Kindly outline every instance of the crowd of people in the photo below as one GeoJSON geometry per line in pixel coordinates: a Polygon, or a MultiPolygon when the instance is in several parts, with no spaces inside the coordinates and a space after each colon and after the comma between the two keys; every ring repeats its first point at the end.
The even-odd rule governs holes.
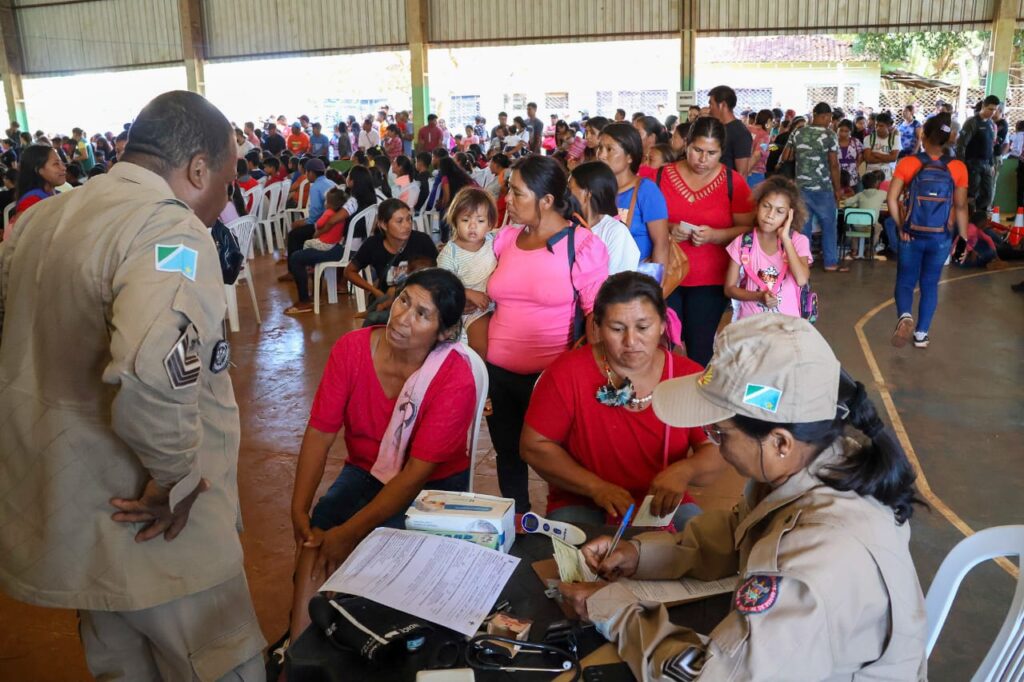
{"type": "Polygon", "coordinates": [[[235,126],[200,96],[175,91],[156,98],[102,156],[81,189],[63,193],[69,161],[99,156],[77,128],[70,160],[57,137],[18,149],[14,221],[0,249],[1,487],[8,513],[49,525],[31,539],[0,525],[0,586],[23,601],[80,609],[88,665],[95,675],[178,678],[202,651],[205,677],[255,679],[263,645],[245,583],[236,529],[238,418],[229,380],[220,261],[205,228],[251,211],[242,191],[281,182],[304,216],[289,224],[280,280],[295,282],[295,316],[309,311],[308,269],[351,249],[345,280],[371,294],[364,327],[335,341],[316,393],[298,457],[291,510],[296,556],[290,631],[270,649],[270,668],[310,622],[306,606],[318,586],[374,527],[400,527],[410,501],[423,489],[465,490],[472,474],[466,436],[477,404],[469,352],[485,359],[489,382],[487,421],[497,460],[499,488],[520,516],[530,510],[528,465],[548,483],[548,517],[581,525],[613,523],[646,498],[667,526],[609,552],[608,537],[583,548],[590,567],[612,582],[562,586],[566,598],[611,637],[638,676],[669,680],[701,668],[750,679],[797,662],[821,680],[866,670],[896,680],[924,671],[923,600],[908,546],[915,473],[896,440],[814,326],[818,305],[810,286],[816,253],[826,274],[848,271],[839,254],[839,208],[845,203],[890,216],[875,234],[897,255],[895,346],[927,347],[939,273],[955,239],[970,244],[969,211],[984,212],[992,186],[974,176],[992,172],[998,137],[990,97],[958,132],[945,107],[919,124],[908,107],[898,128],[888,112],[850,117],[821,102],[806,116],[779,110],[738,113],[735,91],[720,85],[682,121],[624,112],[544,125],[534,105],[488,130],[482,117],[455,135],[434,115],[416,132],[407,111],[339,122],[330,137],[309,117],[235,126]],[[735,608],[707,638],[665,624],[665,613],[641,604],[614,578],[718,578],[740,572],[735,608]],[[687,489],[712,483],[729,465],[752,482],[739,513],[702,513],[687,489]],[[315,501],[329,451],[342,431],[348,459],[328,491],[315,501]],[[87,472],[92,488],[53,508],[53,497],[87,472]],[[424,210],[441,216],[437,240],[413,227],[424,210]],[[75,361],[64,358],[67,328],[81,332],[75,361]],[[824,598],[837,578],[848,593],[842,601],[824,598]],[[56,256],[48,247],[59,230],[70,239],[56,256]],[[917,284],[923,291],[916,323],[910,309],[917,284]],[[804,652],[780,647],[796,633],[804,652]],[[862,434],[857,444],[843,436],[848,426],[862,434]],[[375,220],[356,223],[373,206],[375,220]]]}

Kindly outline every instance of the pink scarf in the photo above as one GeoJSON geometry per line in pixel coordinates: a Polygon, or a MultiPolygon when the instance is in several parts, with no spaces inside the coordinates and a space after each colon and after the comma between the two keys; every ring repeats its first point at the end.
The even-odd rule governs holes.
{"type": "Polygon", "coordinates": [[[439,370],[451,352],[458,352],[470,364],[466,349],[461,343],[446,342],[437,345],[426,358],[422,366],[407,379],[398,397],[387,428],[381,442],[377,458],[370,474],[386,485],[403,467],[406,459],[409,441],[424,397],[439,370]]]}

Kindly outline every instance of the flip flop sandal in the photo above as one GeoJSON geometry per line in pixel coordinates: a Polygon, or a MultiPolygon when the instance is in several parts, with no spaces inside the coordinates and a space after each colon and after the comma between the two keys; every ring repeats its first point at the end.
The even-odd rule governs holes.
{"type": "Polygon", "coordinates": [[[283,314],[292,315],[296,315],[309,313],[313,313],[313,307],[302,307],[293,305],[285,310],[283,314]]]}

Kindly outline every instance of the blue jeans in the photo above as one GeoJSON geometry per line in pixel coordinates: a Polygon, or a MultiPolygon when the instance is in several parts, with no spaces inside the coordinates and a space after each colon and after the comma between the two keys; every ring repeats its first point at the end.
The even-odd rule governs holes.
{"type": "MultiPolygon", "coordinates": [[[[385,485],[366,471],[353,465],[345,464],[338,476],[328,490],[315,504],[311,517],[311,526],[323,530],[328,530],[344,523],[373,500],[385,485]]],[[[467,491],[470,473],[468,469],[442,479],[427,481],[424,489],[454,491],[467,491]]],[[[383,523],[381,527],[404,529],[405,509],[383,523]]]]}
{"type": "MultiPolygon", "coordinates": [[[[606,512],[602,509],[593,506],[577,505],[570,505],[555,510],[549,513],[546,518],[555,521],[567,523],[600,526],[606,525],[606,512]]],[[[682,531],[688,521],[703,513],[701,509],[696,503],[688,503],[679,506],[671,521],[677,531],[682,531]]]]}
{"type": "Polygon", "coordinates": [[[814,222],[817,221],[822,231],[822,241],[824,253],[824,266],[829,268],[838,266],[837,226],[837,207],[834,194],[831,190],[811,190],[801,189],[801,194],[807,207],[809,214],[802,231],[809,241],[812,236],[814,222]]]}
{"type": "Polygon", "coordinates": [[[927,333],[937,305],[938,295],[937,287],[945,260],[950,255],[951,237],[919,237],[907,242],[899,242],[897,276],[894,296],[899,316],[912,313],[913,297],[915,287],[920,284],[920,297],[917,321],[917,331],[927,333]]]}

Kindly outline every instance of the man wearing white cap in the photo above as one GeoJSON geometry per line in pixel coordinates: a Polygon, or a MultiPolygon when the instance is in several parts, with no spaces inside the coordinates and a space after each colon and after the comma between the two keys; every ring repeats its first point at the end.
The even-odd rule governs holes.
{"type": "Polygon", "coordinates": [[[909,551],[909,521],[916,498],[913,470],[897,442],[878,417],[862,386],[846,376],[824,338],[804,319],[766,313],[731,324],[717,337],[715,354],[703,374],[663,382],[654,393],[654,410],[661,419],[676,428],[702,425],[729,464],[751,480],[734,511],[707,512],[691,521],[682,533],[648,532],[620,545],[605,559],[612,538],[600,537],[582,548],[589,566],[605,578],[678,579],[684,575],[708,581],[740,574],[729,615],[706,637],[671,623],[663,605],[641,601],[622,585],[602,582],[562,585],[562,593],[614,643],[639,680],[910,680],[926,678],[924,601],[909,551]],[[857,428],[867,439],[862,447],[842,437],[845,426],[857,428]]]}

